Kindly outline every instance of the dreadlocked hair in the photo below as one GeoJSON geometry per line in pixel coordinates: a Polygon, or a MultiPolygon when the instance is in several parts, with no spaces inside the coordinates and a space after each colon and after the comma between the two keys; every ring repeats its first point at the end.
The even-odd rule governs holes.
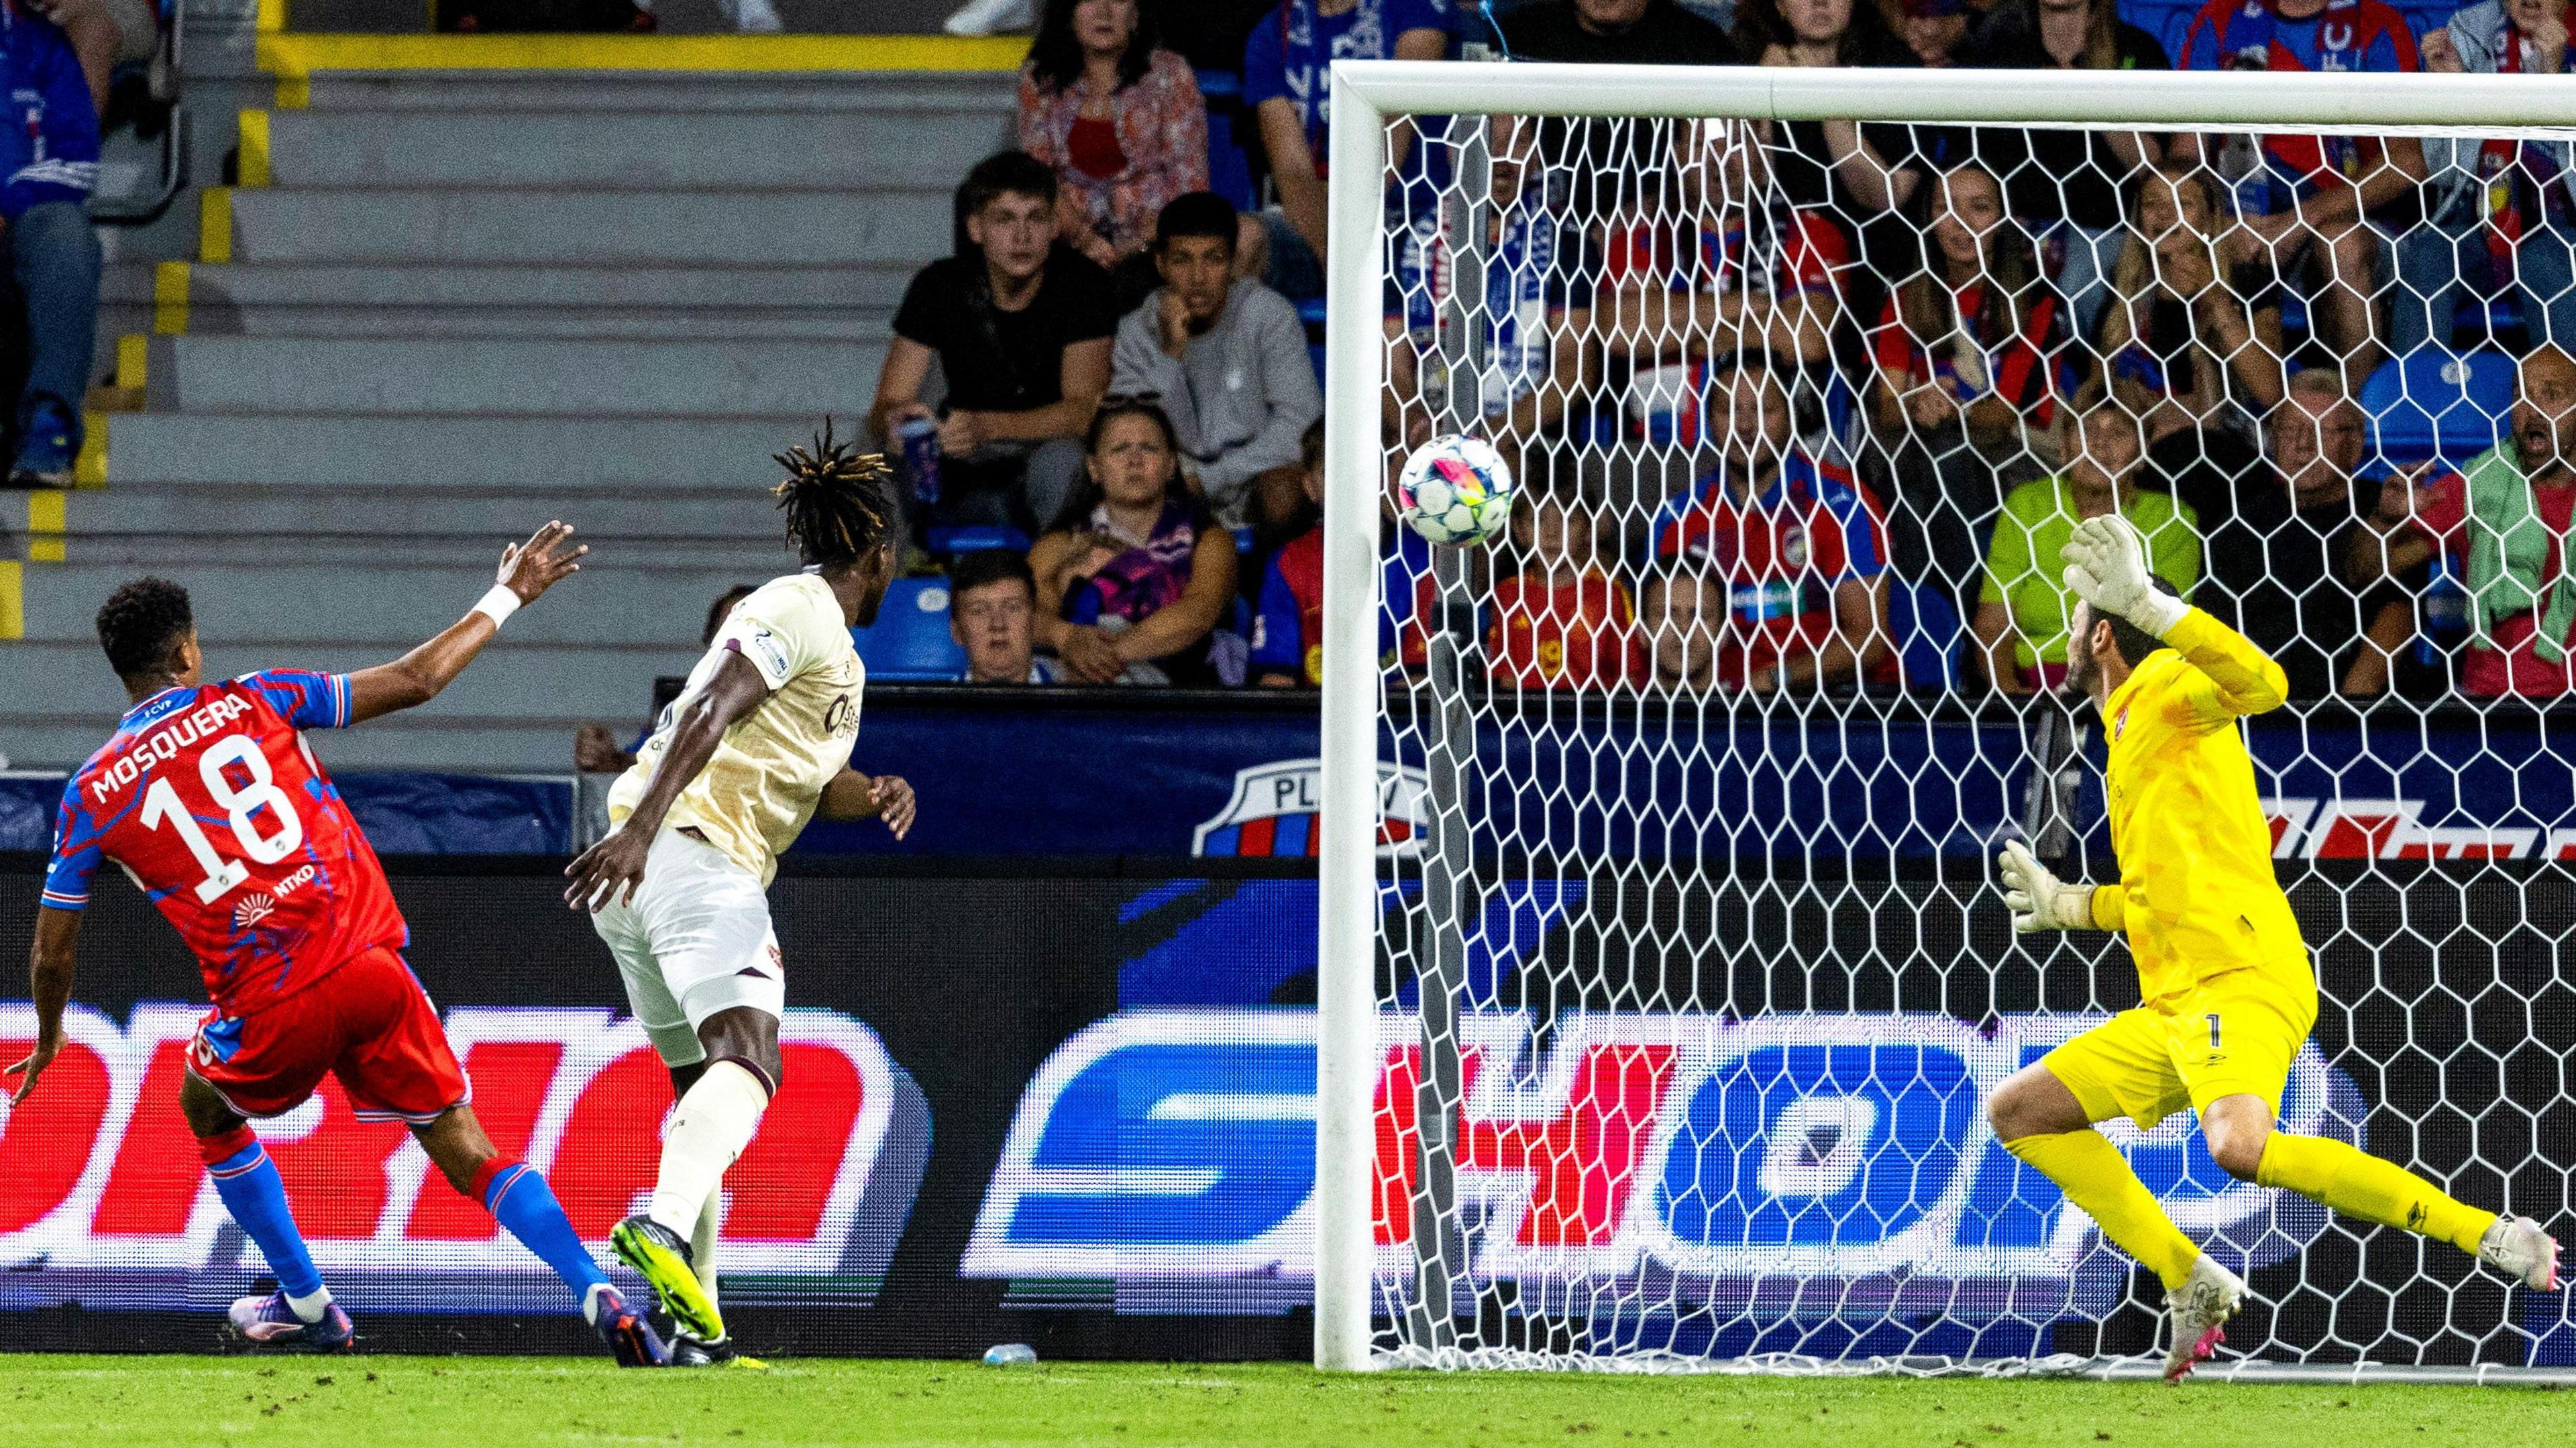
{"type": "Polygon", "coordinates": [[[787,540],[799,548],[804,564],[830,569],[852,565],[890,541],[893,529],[893,507],[886,488],[892,472],[881,454],[859,452],[854,444],[835,440],[829,417],[810,448],[794,447],[772,457],[789,475],[772,490],[785,513],[787,540]]]}

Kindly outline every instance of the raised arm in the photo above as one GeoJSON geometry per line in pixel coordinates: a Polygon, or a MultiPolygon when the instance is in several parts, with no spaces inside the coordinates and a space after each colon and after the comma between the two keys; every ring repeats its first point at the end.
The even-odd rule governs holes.
{"type": "Polygon", "coordinates": [[[556,582],[579,569],[578,559],[588,552],[586,545],[564,550],[574,530],[560,521],[550,521],[525,544],[506,547],[499,566],[496,585],[460,621],[393,662],[354,672],[349,678],[351,724],[423,704],[437,696],[476,658],[512,611],[534,601],[556,582]]]}
{"type": "Polygon", "coordinates": [[[2249,640],[2210,614],[2154,587],[2145,539],[2128,520],[2116,514],[2082,520],[2062,550],[2065,586],[2099,615],[2118,616],[2179,651],[2207,683],[2190,688],[2187,701],[2197,721],[2210,725],[2279,707],[2286,697],[2286,677],[2279,665],[2249,640]]]}
{"type": "Polygon", "coordinates": [[[628,894],[641,881],[649,849],[676,798],[705,769],[730,726],[754,713],[773,692],[758,668],[727,643],[722,660],[706,688],[687,701],[640,800],[624,822],[566,868],[573,882],[564,896],[571,907],[593,911],[628,894]]]}
{"type": "Polygon", "coordinates": [[[83,922],[82,911],[43,907],[38,912],[30,965],[31,990],[38,1020],[37,1038],[27,1056],[7,1067],[0,1075],[21,1077],[12,1096],[13,1104],[27,1099],[41,1074],[63,1045],[62,1021],[73,987],[76,949],[83,922]]]}
{"type": "Polygon", "coordinates": [[[2165,643],[2178,650],[2208,682],[2208,688],[2194,688],[2189,695],[2195,710],[2214,721],[2267,712],[2282,705],[2286,697],[2286,674],[2278,663],[2247,638],[2205,610],[2193,606],[2162,636],[2165,643]]]}

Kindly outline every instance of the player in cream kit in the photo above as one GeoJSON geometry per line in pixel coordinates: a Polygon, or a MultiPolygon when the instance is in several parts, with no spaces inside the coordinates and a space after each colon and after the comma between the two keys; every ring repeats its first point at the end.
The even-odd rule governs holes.
{"type": "Polygon", "coordinates": [[[895,571],[894,514],[882,459],[833,442],[828,427],[813,447],[778,456],[790,475],[776,489],[790,545],[801,549],[804,571],[768,582],[737,605],[609,799],[612,832],[568,867],[567,902],[586,911],[617,961],[632,1010],[671,1072],[678,1104],[667,1131],[648,1209],[619,1223],[611,1237],[618,1255],[644,1275],[681,1328],[673,1365],[753,1365],[733,1351],[716,1302],[714,1261],[723,1174],[750,1142],[780,1079],[779,1027],[785,974],[765,895],[778,858],[817,813],[834,820],[881,818],[899,839],[912,825],[916,802],[907,782],[850,768],[865,678],[849,629],[872,623],[895,571]]]}

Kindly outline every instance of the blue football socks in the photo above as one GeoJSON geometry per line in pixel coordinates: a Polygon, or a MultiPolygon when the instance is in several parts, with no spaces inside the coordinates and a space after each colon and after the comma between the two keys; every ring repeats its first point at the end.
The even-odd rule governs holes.
{"type": "Polygon", "coordinates": [[[523,1162],[485,1168],[482,1202],[502,1226],[557,1273],[574,1292],[586,1316],[592,1310],[594,1288],[607,1285],[608,1279],[580,1240],[543,1176],[523,1162]]]}
{"type": "Polygon", "coordinates": [[[253,1134],[246,1127],[200,1143],[219,1196],[232,1217],[261,1249],[282,1290],[293,1300],[308,1300],[322,1292],[321,1280],[293,1218],[279,1172],[253,1134]]]}

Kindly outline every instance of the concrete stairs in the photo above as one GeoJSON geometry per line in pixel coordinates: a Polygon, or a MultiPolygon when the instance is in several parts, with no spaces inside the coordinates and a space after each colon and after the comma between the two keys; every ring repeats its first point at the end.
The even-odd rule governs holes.
{"type": "Polygon", "coordinates": [[[950,248],[950,189],[972,162],[1007,144],[1014,76],[998,68],[942,73],[419,68],[415,38],[400,70],[320,70],[274,87],[303,106],[248,106],[237,124],[239,185],[204,189],[192,256],[117,255],[110,264],[105,321],[123,329],[115,394],[76,491],[35,499],[18,642],[0,643],[0,747],[17,767],[68,766],[96,746],[123,701],[95,646],[90,619],[104,594],[137,573],[164,573],[191,588],[211,668],[357,667],[391,658],[452,621],[489,583],[500,546],[554,516],[576,523],[594,555],[433,706],[314,743],[338,767],[565,773],[577,721],[641,722],[653,676],[687,669],[705,605],[718,591],[789,570],[767,488],[774,453],[834,416],[848,430],[864,419],[901,291],[915,267],[950,248]]]}

